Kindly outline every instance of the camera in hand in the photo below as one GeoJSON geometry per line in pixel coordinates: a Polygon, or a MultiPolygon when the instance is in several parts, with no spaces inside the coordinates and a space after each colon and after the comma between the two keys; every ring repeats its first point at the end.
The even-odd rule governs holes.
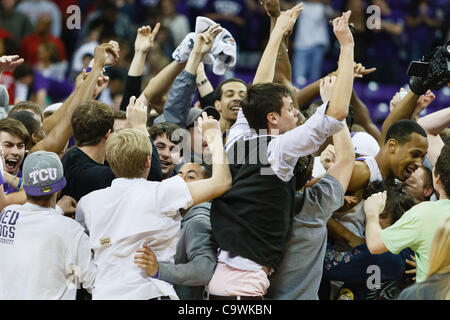
{"type": "Polygon", "coordinates": [[[426,56],[422,57],[421,61],[412,61],[408,69],[407,74],[410,78],[409,84],[412,91],[417,95],[424,94],[428,89],[437,90],[450,83],[450,40],[445,45],[437,47],[432,53],[426,56]]]}

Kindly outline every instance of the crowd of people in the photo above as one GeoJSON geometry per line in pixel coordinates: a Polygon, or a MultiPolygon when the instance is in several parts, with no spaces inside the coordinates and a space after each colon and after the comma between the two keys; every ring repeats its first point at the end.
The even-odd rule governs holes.
{"type": "MultiPolygon", "coordinates": [[[[450,106],[441,105],[437,111],[425,115],[421,112],[435,100],[436,85],[423,78],[411,77],[409,90],[402,88],[390,99],[390,112],[379,128],[372,120],[370,111],[354,90],[355,83],[381,73],[386,76],[385,66],[368,67],[365,50],[369,50],[358,19],[363,18],[357,8],[363,1],[343,1],[341,13],[327,9],[327,1],[295,1],[277,0],[183,1],[191,16],[176,12],[176,0],[126,1],[119,7],[115,1],[76,1],[84,15],[82,29],[72,33],[58,21],[67,17],[65,9],[74,1],[30,1],[1,0],[0,43],[0,105],[0,211],[0,299],[157,300],[339,300],[450,299],[450,106]],[[334,70],[323,74],[326,43],[299,46],[290,54],[291,41],[309,44],[300,38],[312,35],[312,30],[328,35],[329,27],[338,52],[334,70]],[[238,65],[256,58],[238,52],[265,38],[251,83],[230,75],[238,65]],[[262,12],[269,27],[265,30],[246,20],[248,12],[262,12]],[[311,78],[313,82],[299,89],[297,77],[311,78]],[[252,27],[259,29],[254,39],[246,40],[252,27]]],[[[439,29],[442,21],[429,12],[430,1],[412,1],[407,25],[439,29]]],[[[420,47],[411,43],[411,55],[421,55],[430,51],[434,40],[420,47]]],[[[395,23],[382,20],[383,30],[397,30],[395,23]]],[[[387,0],[371,1],[386,12],[387,0]]],[[[405,74],[392,69],[388,76],[405,74]]]]}

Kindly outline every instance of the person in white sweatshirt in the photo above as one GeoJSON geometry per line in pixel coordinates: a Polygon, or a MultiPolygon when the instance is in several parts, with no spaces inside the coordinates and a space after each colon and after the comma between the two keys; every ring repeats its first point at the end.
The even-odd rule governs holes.
{"type": "Polygon", "coordinates": [[[84,228],[74,220],[62,215],[55,210],[57,194],[66,184],[60,159],[54,152],[39,151],[30,155],[25,159],[23,169],[23,183],[27,198],[27,202],[22,205],[11,205],[4,208],[0,215],[0,255],[2,259],[0,266],[0,300],[55,300],[59,299],[76,300],[76,290],[80,283],[90,292],[94,284],[96,268],[93,262],[88,237],[84,232],[84,228]]]}

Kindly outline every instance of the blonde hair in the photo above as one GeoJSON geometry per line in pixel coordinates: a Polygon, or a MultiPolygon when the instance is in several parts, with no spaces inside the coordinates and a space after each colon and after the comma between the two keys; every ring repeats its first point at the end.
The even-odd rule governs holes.
{"type": "Polygon", "coordinates": [[[137,130],[133,129],[124,129],[120,131],[112,133],[108,138],[106,144],[106,159],[116,177],[129,178],[136,178],[141,177],[145,169],[145,164],[147,160],[152,154],[152,147],[149,137],[137,130]]]}
{"type": "Polygon", "coordinates": [[[450,272],[450,216],[445,219],[443,224],[438,228],[434,236],[432,244],[430,249],[429,260],[429,268],[427,277],[431,276],[432,274],[450,272]]]}
{"type": "MultiPolygon", "coordinates": [[[[427,278],[435,274],[440,274],[449,273],[450,271],[450,216],[445,219],[443,223],[437,230],[434,236],[432,244],[430,249],[429,260],[429,268],[427,278]]],[[[443,294],[444,296],[440,299],[450,300],[450,291],[447,290],[443,294]]],[[[449,279],[444,280],[448,284],[442,284],[444,287],[449,285],[449,279]]]]}

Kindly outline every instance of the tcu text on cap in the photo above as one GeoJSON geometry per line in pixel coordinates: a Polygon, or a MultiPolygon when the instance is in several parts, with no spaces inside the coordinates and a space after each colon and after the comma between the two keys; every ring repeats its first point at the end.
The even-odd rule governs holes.
{"type": "Polygon", "coordinates": [[[30,178],[33,179],[33,184],[37,184],[37,183],[49,180],[56,180],[57,176],[57,169],[55,168],[47,168],[45,169],[35,170],[29,174],[30,178]]]}

